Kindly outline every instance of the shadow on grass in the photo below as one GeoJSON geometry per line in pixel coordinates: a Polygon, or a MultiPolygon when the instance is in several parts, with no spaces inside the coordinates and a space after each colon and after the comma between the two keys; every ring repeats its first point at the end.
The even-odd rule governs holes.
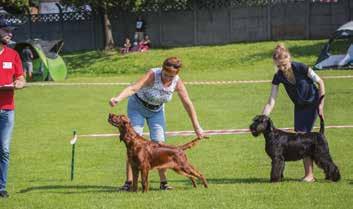
{"type": "MultiPolygon", "coordinates": [[[[16,193],[26,193],[36,191],[42,191],[48,193],[73,194],[86,193],[129,193],[131,192],[120,191],[119,192],[118,187],[107,186],[85,185],[75,185],[71,186],[55,185],[50,185],[46,186],[30,187],[23,189],[16,193]],[[61,190],[63,191],[58,191],[61,190]]],[[[190,187],[178,187],[177,190],[188,190],[193,189],[190,182],[190,187]]],[[[149,187],[149,191],[160,191],[159,186],[155,187],[151,187],[151,184],[149,187]]],[[[138,187],[138,192],[142,192],[141,183],[140,181],[138,187]]],[[[186,182],[185,180],[185,184],[189,184],[186,182]]]]}
{"type": "Polygon", "coordinates": [[[61,192],[64,193],[69,193],[67,194],[74,193],[83,193],[82,190],[83,190],[86,192],[115,192],[117,191],[117,187],[107,186],[87,185],[74,185],[70,186],[60,185],[49,185],[47,186],[41,186],[33,187],[29,187],[25,189],[20,190],[18,193],[25,193],[35,191],[42,191],[61,190],[66,190],[66,189],[71,190],[75,190],[76,191],[61,192]]]}
{"type": "MultiPolygon", "coordinates": [[[[218,178],[220,179],[214,178],[206,178],[208,183],[211,184],[260,184],[262,183],[269,184],[270,182],[268,178],[218,178]]],[[[186,179],[184,180],[168,180],[168,182],[181,182],[187,184],[192,184],[190,183],[191,181],[186,179]]],[[[282,182],[297,182],[301,181],[299,179],[285,178],[284,179],[282,182]]],[[[159,183],[156,181],[151,181],[154,183],[159,183]]]]}
{"type": "Polygon", "coordinates": [[[210,184],[254,184],[265,183],[269,183],[269,180],[265,178],[220,178],[218,179],[214,178],[209,178],[211,179],[207,179],[210,184]]]}
{"type": "Polygon", "coordinates": [[[67,64],[69,70],[71,69],[82,68],[86,68],[96,63],[97,62],[102,62],[111,59],[118,53],[114,51],[111,53],[106,53],[102,51],[83,51],[80,53],[76,53],[78,52],[73,53],[69,53],[63,56],[63,58],[67,64]]]}
{"type": "MultiPolygon", "coordinates": [[[[291,46],[290,44],[286,44],[290,52],[294,58],[294,60],[298,57],[308,57],[312,56],[317,57],[320,53],[324,46],[326,42],[317,42],[319,43],[314,43],[309,45],[299,46],[291,46]]],[[[273,51],[276,45],[275,45],[269,50],[262,50],[261,52],[253,54],[251,60],[254,62],[256,62],[272,58],[273,51]]],[[[249,58],[244,57],[244,63],[249,58]]],[[[313,63],[305,63],[308,64],[315,64],[313,63]]]]}
{"type": "MultiPolygon", "coordinates": [[[[89,193],[96,193],[101,192],[110,193],[119,192],[117,187],[109,186],[85,185],[74,185],[70,186],[60,185],[50,185],[46,186],[29,187],[21,190],[17,193],[26,193],[34,191],[44,191],[48,192],[66,194],[89,193]],[[70,190],[68,191],[57,191],[59,190],[70,190]]],[[[268,178],[218,178],[220,179],[214,178],[207,179],[209,185],[239,184],[271,184],[268,178]]],[[[167,180],[171,183],[175,182],[178,183],[182,183],[186,185],[190,185],[190,187],[178,187],[178,190],[187,190],[192,189],[192,185],[190,180],[187,179],[183,180],[167,180]]],[[[281,182],[300,182],[299,179],[286,178],[281,182]]],[[[149,186],[149,191],[160,191],[159,187],[153,187],[149,186]]],[[[198,187],[202,187],[201,182],[197,182],[198,187]]],[[[159,181],[151,181],[148,183],[159,183],[159,181]]],[[[141,189],[141,182],[139,182],[139,192],[141,189]]],[[[353,184],[351,180],[349,184],[353,184]]]]}

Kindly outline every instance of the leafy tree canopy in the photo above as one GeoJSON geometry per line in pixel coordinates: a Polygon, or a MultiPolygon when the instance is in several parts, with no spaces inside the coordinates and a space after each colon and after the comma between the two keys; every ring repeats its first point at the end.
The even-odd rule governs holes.
{"type": "Polygon", "coordinates": [[[7,12],[12,13],[23,13],[25,10],[25,8],[28,8],[29,2],[29,0],[0,0],[0,4],[7,12]]]}

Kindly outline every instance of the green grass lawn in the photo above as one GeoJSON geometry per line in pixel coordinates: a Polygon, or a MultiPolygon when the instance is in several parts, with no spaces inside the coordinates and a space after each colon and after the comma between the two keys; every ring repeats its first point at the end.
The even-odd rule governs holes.
{"type": "MultiPolygon", "coordinates": [[[[125,55],[121,55],[117,52],[105,53],[94,51],[63,55],[68,67],[70,80],[66,82],[79,81],[91,81],[91,77],[95,77],[100,76],[95,81],[105,82],[120,81],[132,81],[136,79],[136,75],[144,72],[150,68],[157,67],[161,65],[165,58],[172,56],[177,56],[181,58],[183,62],[183,68],[181,74],[186,81],[195,80],[233,80],[256,79],[272,79],[274,68],[272,62],[272,51],[278,42],[258,42],[254,43],[242,43],[219,46],[204,46],[183,48],[163,49],[153,49],[145,53],[132,53],[125,55]]],[[[303,62],[310,66],[315,64],[317,57],[327,40],[316,40],[314,41],[286,41],[284,42],[291,52],[293,57],[293,60],[303,62]]],[[[323,71],[319,74],[326,75],[344,75],[348,74],[353,75],[353,71],[323,71]]]]}
{"type": "MultiPolygon", "coordinates": [[[[104,133],[116,133],[116,129],[107,123],[108,112],[126,113],[126,100],[113,109],[108,106],[109,98],[121,90],[123,86],[33,86],[17,92],[16,124],[12,142],[12,149],[8,188],[11,198],[0,201],[0,208],[8,209],[99,208],[255,208],[281,209],[316,208],[351,208],[353,189],[353,163],[351,159],[353,129],[326,129],[332,156],[341,170],[342,180],[336,184],[325,181],[322,171],[315,167],[315,172],[318,182],[312,184],[302,183],[298,180],[304,175],[302,161],[287,163],[284,182],[273,184],[269,183],[270,161],[264,151],[264,137],[253,138],[250,134],[221,136],[214,136],[206,140],[187,152],[189,159],[208,179],[209,188],[205,189],[199,184],[197,189],[193,189],[189,180],[170,171],[168,174],[169,182],[176,190],[164,192],[158,191],[159,179],[155,171],[150,174],[150,192],[145,194],[140,193],[120,193],[115,190],[124,182],[125,146],[116,138],[79,138],[76,149],[76,175],[74,181],[70,181],[71,146],[69,142],[74,128],[81,134],[104,133]]],[[[176,55],[182,57],[186,67],[182,74],[183,80],[221,80],[271,79],[273,72],[271,58],[271,49],[275,46],[275,42],[236,44],[221,46],[182,48],[163,50],[155,50],[142,54],[133,54],[122,57],[116,54],[104,55],[94,52],[77,53],[64,56],[70,67],[69,79],[64,82],[93,82],[132,81],[143,74],[146,68],[157,66],[166,56],[176,55]],[[90,55],[89,64],[83,62],[83,57],[90,55]],[[126,69],[125,73],[118,69],[126,69]]],[[[238,84],[214,86],[187,86],[202,125],[204,129],[224,129],[247,128],[255,115],[260,113],[268,97],[271,84],[238,84]]],[[[327,95],[325,106],[326,125],[340,125],[353,124],[352,108],[353,100],[353,79],[325,79],[327,95]]],[[[191,130],[191,124],[176,94],[171,103],[166,105],[168,130],[191,130]]],[[[277,127],[293,127],[293,106],[286,95],[282,86],[272,118],[277,127]]],[[[323,41],[287,41],[294,57],[309,64],[313,64],[323,41]]],[[[182,144],[194,137],[170,137],[167,142],[171,144],[182,144]]],[[[353,75],[352,71],[320,71],[319,75],[353,75]]]]}

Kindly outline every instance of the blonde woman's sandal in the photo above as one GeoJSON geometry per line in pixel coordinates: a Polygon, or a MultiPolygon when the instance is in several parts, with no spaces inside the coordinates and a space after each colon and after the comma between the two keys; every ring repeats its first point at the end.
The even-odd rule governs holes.
{"type": "Polygon", "coordinates": [[[308,179],[304,178],[301,179],[301,182],[312,183],[316,182],[316,178],[314,176],[312,179],[308,179]]]}

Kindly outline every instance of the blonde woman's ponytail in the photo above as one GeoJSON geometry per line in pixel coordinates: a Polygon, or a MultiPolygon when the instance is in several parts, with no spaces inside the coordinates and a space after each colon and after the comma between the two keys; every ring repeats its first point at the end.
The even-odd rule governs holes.
{"type": "Polygon", "coordinates": [[[273,54],[273,59],[276,60],[286,59],[291,57],[289,51],[285,46],[283,43],[279,43],[275,48],[273,54]]]}

